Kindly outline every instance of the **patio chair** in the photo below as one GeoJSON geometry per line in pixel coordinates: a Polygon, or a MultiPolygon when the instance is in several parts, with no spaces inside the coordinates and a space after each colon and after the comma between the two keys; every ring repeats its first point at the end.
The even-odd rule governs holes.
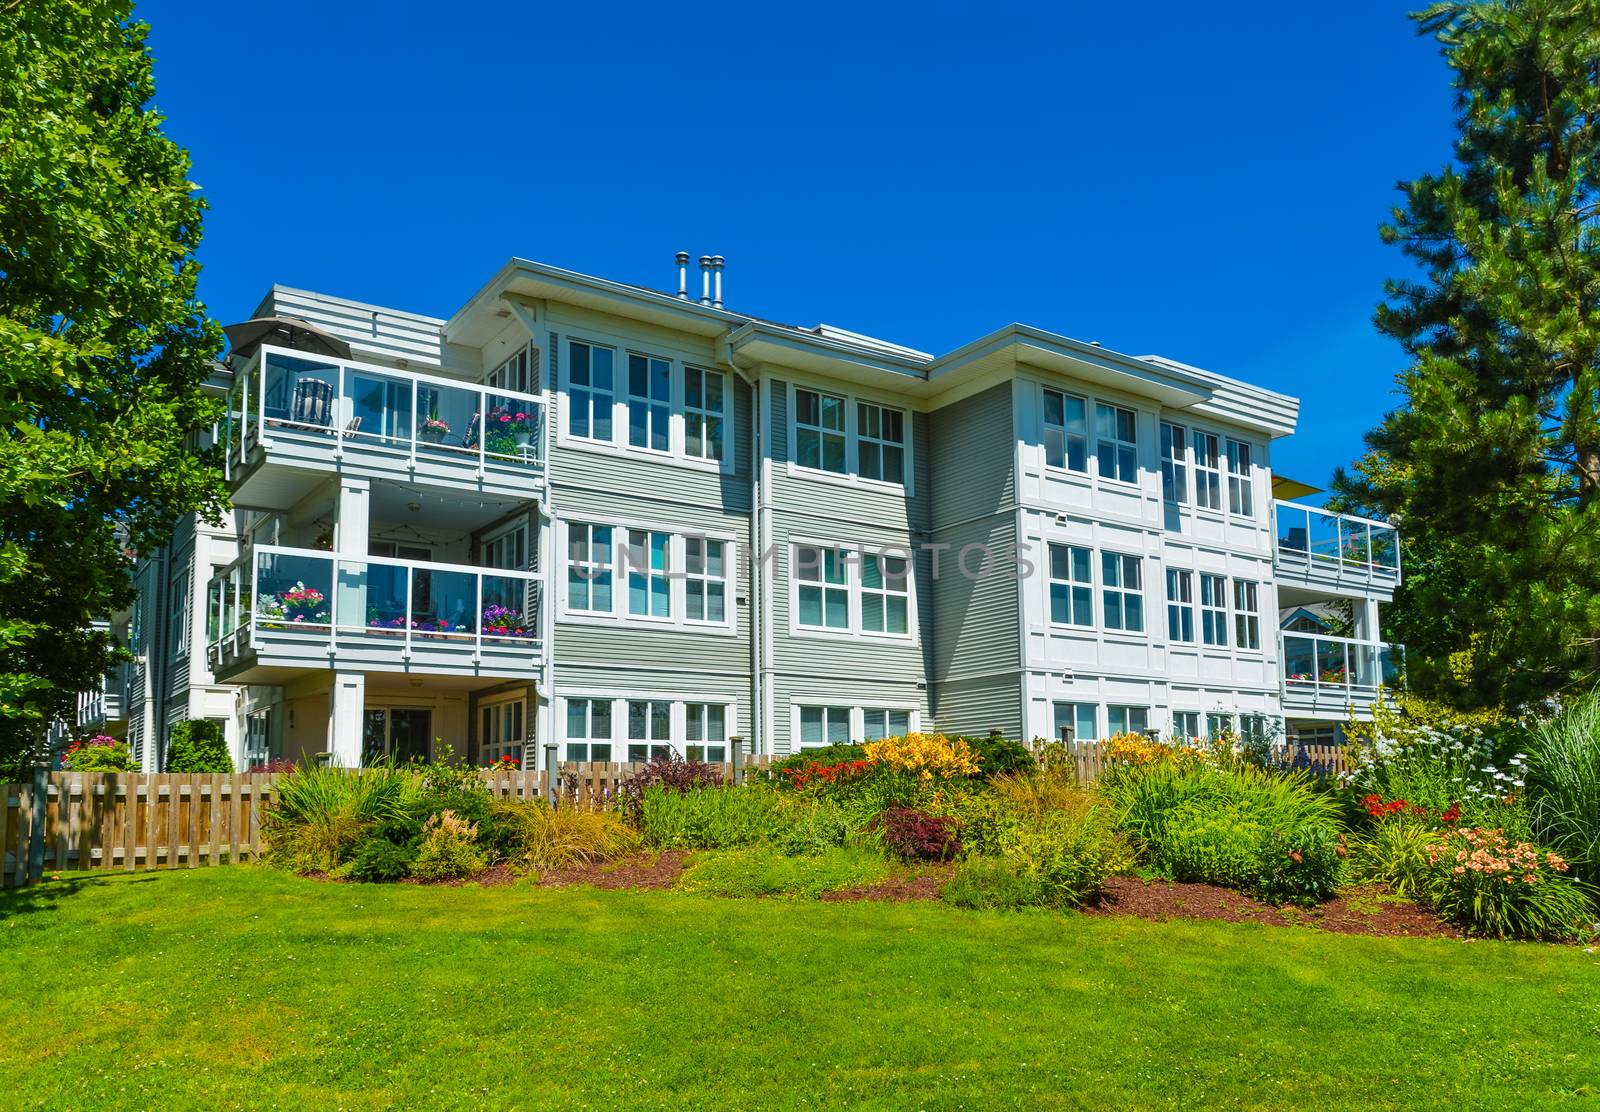
{"type": "Polygon", "coordinates": [[[334,395],[334,387],[328,381],[312,378],[302,378],[295,383],[288,425],[314,431],[327,429],[331,426],[334,395]]]}

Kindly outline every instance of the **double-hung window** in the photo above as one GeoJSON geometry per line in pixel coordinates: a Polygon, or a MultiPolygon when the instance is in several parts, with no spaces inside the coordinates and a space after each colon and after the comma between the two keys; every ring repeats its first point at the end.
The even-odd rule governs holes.
{"type": "Polygon", "coordinates": [[[842,397],[805,389],[795,389],[796,417],[796,460],[800,466],[843,474],[847,472],[846,449],[846,402],[842,397]]]}
{"type": "Polygon", "coordinates": [[[726,708],[723,704],[687,703],[685,707],[685,725],[686,735],[685,756],[687,760],[720,763],[727,760],[727,737],[726,708]]]}
{"type": "Polygon", "coordinates": [[[1085,400],[1050,389],[1044,389],[1044,435],[1045,459],[1048,466],[1083,472],[1087,472],[1087,421],[1085,400]]]}
{"type": "Polygon", "coordinates": [[[726,616],[727,575],[724,554],[726,545],[722,541],[690,536],[685,539],[685,567],[684,571],[686,615],[692,621],[723,622],[726,616]]]}
{"type": "Polygon", "coordinates": [[[845,630],[850,626],[848,564],[844,553],[837,549],[800,545],[795,548],[795,577],[798,583],[798,624],[804,627],[845,630]]]}
{"type": "Polygon", "coordinates": [[[860,562],[861,588],[861,621],[864,632],[906,634],[909,628],[909,562],[906,556],[883,554],[863,553],[860,562]]]}
{"type": "Polygon", "coordinates": [[[1148,709],[1144,707],[1116,705],[1107,705],[1107,728],[1110,735],[1129,733],[1143,734],[1148,728],[1148,709]]]}
{"type": "Polygon", "coordinates": [[[1185,569],[1167,568],[1166,573],[1168,632],[1169,641],[1183,643],[1193,643],[1195,639],[1193,587],[1193,573],[1185,569]]]}
{"type": "Polygon", "coordinates": [[[1081,741],[1094,739],[1098,736],[1097,721],[1097,705],[1090,703],[1054,702],[1053,707],[1053,733],[1052,740],[1058,741],[1062,739],[1063,730],[1070,730],[1073,740],[1081,741]]]}
{"type": "Polygon", "coordinates": [[[1160,427],[1161,462],[1164,500],[1172,503],[1181,504],[1188,502],[1187,432],[1183,427],[1163,422],[1160,427]]]}
{"type": "Polygon", "coordinates": [[[570,611],[609,614],[613,612],[612,580],[612,527],[575,522],[568,525],[568,543],[567,606],[570,611]]]}
{"type": "Polygon", "coordinates": [[[1099,474],[1101,478],[1130,483],[1137,483],[1137,449],[1136,416],[1132,410],[1097,402],[1096,409],[1096,445],[1099,474]]]}
{"type": "Polygon", "coordinates": [[[1205,573],[1200,573],[1201,602],[1202,644],[1213,646],[1224,646],[1228,645],[1227,620],[1227,580],[1223,576],[1205,573]]]}
{"type": "Polygon", "coordinates": [[[628,534],[627,561],[628,613],[634,617],[667,618],[671,617],[671,580],[669,572],[669,552],[671,535],[665,532],[631,529],[628,534]]]}
{"type": "Polygon", "coordinates": [[[1195,505],[1201,508],[1219,511],[1222,507],[1221,496],[1221,462],[1219,439],[1214,435],[1196,430],[1193,437],[1195,458],[1195,505]]]}
{"type": "Polygon", "coordinates": [[[1138,632],[1144,630],[1141,561],[1139,557],[1103,551],[1101,555],[1102,569],[1102,602],[1106,629],[1138,632]]]}
{"type": "Polygon", "coordinates": [[[566,703],[566,760],[608,762],[612,759],[612,702],[608,699],[568,699],[566,703]]]}
{"type": "Polygon", "coordinates": [[[635,762],[671,757],[673,751],[670,740],[671,702],[657,700],[629,700],[628,705],[628,761],[635,762]]]}
{"type": "Polygon", "coordinates": [[[686,366],[684,371],[685,450],[689,458],[719,460],[723,459],[723,424],[726,416],[723,373],[686,366]]]}
{"type": "Polygon", "coordinates": [[[1201,738],[1200,727],[1200,711],[1174,711],[1172,715],[1172,735],[1175,740],[1184,741],[1201,738]]]}
{"type": "Polygon", "coordinates": [[[1206,718],[1207,739],[1215,741],[1233,735],[1233,715],[1225,713],[1207,713],[1206,718]]]}
{"type": "Polygon", "coordinates": [[[672,385],[671,363],[667,360],[636,354],[628,354],[628,409],[629,421],[628,438],[631,446],[666,452],[670,450],[670,421],[672,385]]]}
{"type": "Polygon", "coordinates": [[[191,580],[190,574],[186,570],[179,578],[173,589],[169,627],[176,647],[175,656],[182,658],[189,655],[190,627],[190,615],[192,611],[191,580]]]}
{"type": "Polygon", "coordinates": [[[862,478],[904,484],[904,428],[905,416],[903,411],[860,401],[857,405],[857,434],[858,472],[862,478]]]}
{"type": "Polygon", "coordinates": [[[1050,619],[1052,623],[1092,627],[1094,623],[1092,600],[1092,573],[1091,552],[1087,548],[1051,543],[1049,547],[1049,575],[1050,619]]]}
{"type": "Polygon", "coordinates": [[[1226,443],[1228,478],[1229,508],[1231,513],[1248,517],[1253,515],[1253,488],[1250,445],[1230,439],[1226,443]]]}
{"type": "Polygon", "coordinates": [[[1252,581],[1235,578],[1233,582],[1233,593],[1235,628],[1235,643],[1238,648],[1254,650],[1260,648],[1260,622],[1258,602],[1258,584],[1252,581]]]}
{"type": "Polygon", "coordinates": [[[573,436],[610,442],[613,438],[612,423],[612,409],[614,402],[614,354],[613,350],[573,340],[569,344],[569,417],[568,432],[573,436]]]}
{"type": "Polygon", "coordinates": [[[799,747],[806,748],[834,744],[844,744],[850,742],[850,708],[837,706],[801,706],[799,710],[800,720],[799,747]]]}
{"type": "Polygon", "coordinates": [[[867,708],[863,711],[863,740],[872,741],[892,737],[901,737],[910,732],[911,711],[891,709],[867,708]]]}

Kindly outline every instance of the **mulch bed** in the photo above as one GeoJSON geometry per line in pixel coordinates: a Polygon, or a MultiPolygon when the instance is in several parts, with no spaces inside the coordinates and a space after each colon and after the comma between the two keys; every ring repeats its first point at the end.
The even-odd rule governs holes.
{"type": "Polygon", "coordinates": [[[539,886],[550,887],[584,884],[603,889],[668,889],[674,886],[683,871],[685,853],[668,850],[657,855],[641,854],[609,863],[546,871],[539,875],[539,886]]]}
{"type": "Polygon", "coordinates": [[[955,865],[934,865],[898,874],[876,884],[821,893],[819,899],[830,902],[869,901],[904,902],[915,900],[932,900],[937,898],[940,890],[951,878],[955,870],[955,865]]]}
{"type": "Polygon", "coordinates": [[[1380,886],[1351,889],[1325,904],[1313,908],[1275,907],[1231,890],[1203,884],[1158,881],[1145,882],[1133,877],[1110,877],[1101,896],[1082,910],[1089,915],[1131,915],[1149,920],[1199,919],[1309,926],[1334,933],[1382,936],[1462,938],[1462,931],[1413,902],[1392,897],[1380,886]]]}

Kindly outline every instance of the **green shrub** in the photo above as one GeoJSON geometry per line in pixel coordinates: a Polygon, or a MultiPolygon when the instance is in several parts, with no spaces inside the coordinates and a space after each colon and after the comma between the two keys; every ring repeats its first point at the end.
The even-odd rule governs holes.
{"type": "Polygon", "coordinates": [[[416,846],[409,843],[399,844],[381,837],[373,837],[362,843],[347,867],[349,876],[353,879],[364,882],[390,882],[399,880],[408,875],[418,852],[416,846]]]}
{"type": "Polygon", "coordinates": [[[842,809],[835,802],[819,799],[804,799],[786,795],[779,797],[779,826],[773,837],[773,845],[788,856],[817,854],[849,844],[855,833],[842,809]]]}
{"type": "Polygon", "coordinates": [[[230,773],[234,771],[224,737],[222,723],[201,719],[190,719],[173,725],[167,753],[167,771],[173,773],[230,773]]]}
{"type": "Polygon", "coordinates": [[[1382,821],[1367,835],[1352,841],[1348,860],[1351,877],[1357,881],[1385,884],[1394,895],[1412,899],[1429,899],[1434,872],[1430,849],[1443,844],[1444,838],[1425,822],[1396,817],[1382,821]]]}
{"type": "Polygon", "coordinates": [[[861,848],[830,849],[816,856],[789,856],[770,846],[696,855],[677,885],[685,891],[732,897],[778,896],[792,899],[816,897],[824,892],[869,885],[882,881],[891,869],[880,854],[861,848]]]}
{"type": "Polygon", "coordinates": [[[118,773],[139,771],[128,742],[100,734],[73,742],[62,755],[61,765],[63,770],[84,773],[118,773]]]}
{"type": "Polygon", "coordinates": [[[1074,907],[1099,890],[1107,878],[1132,866],[1135,858],[1127,841],[1118,831],[1107,808],[1093,804],[1079,811],[1057,810],[1015,828],[1005,843],[1002,855],[1016,866],[1019,876],[1034,887],[1036,904],[1053,907],[1074,907]]]}
{"type": "MultiPolygon", "coordinates": [[[[949,793],[945,802],[945,813],[957,820],[957,832],[966,856],[994,855],[1000,852],[1008,837],[1018,826],[1022,820],[1019,810],[997,790],[949,793]]],[[[1002,781],[990,781],[991,789],[1002,781]]]]}
{"type": "Polygon", "coordinates": [[[484,871],[488,864],[487,856],[476,844],[478,833],[475,825],[448,810],[430,818],[424,826],[421,839],[411,869],[412,875],[424,880],[436,880],[465,878],[484,871]]]}
{"type": "Polygon", "coordinates": [[[1308,823],[1288,829],[1268,829],[1259,848],[1260,870],[1255,886],[1256,893],[1268,902],[1310,905],[1331,899],[1335,895],[1344,875],[1345,849],[1341,835],[1326,825],[1308,823]]]}
{"type": "Polygon", "coordinates": [[[1230,802],[1214,801],[1181,803],[1164,813],[1155,833],[1147,841],[1151,865],[1165,877],[1176,882],[1202,882],[1250,892],[1259,873],[1261,844],[1267,830],[1256,818],[1230,802]]]}
{"type": "Polygon", "coordinates": [[[820,747],[803,749],[768,765],[768,772],[772,778],[782,780],[782,772],[802,770],[811,763],[829,765],[849,761],[866,760],[864,746],[853,743],[841,743],[820,747]]]}
{"type": "Polygon", "coordinates": [[[267,845],[266,860],[300,872],[331,871],[348,860],[359,845],[373,835],[381,825],[402,818],[414,799],[414,787],[410,775],[387,765],[357,770],[305,766],[279,779],[275,801],[266,809],[263,832],[267,845]]]}
{"type": "Polygon", "coordinates": [[[1502,831],[1478,828],[1457,831],[1429,854],[1437,860],[1432,891],[1436,909],[1476,934],[1498,938],[1565,939],[1592,936],[1594,908],[1588,892],[1565,873],[1568,865],[1559,856],[1507,838],[1502,831]]]}
{"type": "Polygon", "coordinates": [[[980,759],[978,777],[986,780],[998,776],[1032,772],[1038,765],[1031,750],[1021,742],[984,736],[963,736],[951,740],[965,741],[969,747],[980,759]]]}
{"type": "Polygon", "coordinates": [[[578,810],[573,807],[552,807],[542,800],[502,800],[493,802],[491,813],[495,829],[503,834],[503,853],[515,867],[535,871],[577,867],[615,859],[637,851],[641,844],[640,834],[613,814],[578,810]]]}
{"type": "Polygon", "coordinates": [[[959,907],[976,910],[1013,909],[1041,906],[1040,889],[1035,880],[1024,876],[1018,862],[1006,857],[970,857],[959,865],[956,872],[940,893],[942,899],[959,907]]]}
{"type": "Polygon", "coordinates": [[[781,827],[776,807],[777,795],[765,786],[720,787],[699,787],[679,792],[655,784],[644,791],[642,803],[642,831],[647,842],[658,848],[686,848],[719,849],[753,845],[771,840],[781,827]]]}
{"type": "Polygon", "coordinates": [[[1528,740],[1528,794],[1533,828],[1539,837],[1570,860],[1577,876],[1590,884],[1600,884],[1600,693],[1592,692],[1569,703],[1554,718],[1535,725],[1528,740]]]}

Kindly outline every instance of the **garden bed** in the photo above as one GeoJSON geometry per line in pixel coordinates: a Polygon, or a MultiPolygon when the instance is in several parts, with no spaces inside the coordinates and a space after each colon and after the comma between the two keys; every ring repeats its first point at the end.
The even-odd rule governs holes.
{"type": "Polygon", "coordinates": [[[1328,902],[1312,908],[1276,907],[1234,890],[1198,883],[1175,883],[1162,880],[1146,881],[1131,877],[1109,877],[1102,893],[1083,908],[1086,915],[1129,915],[1158,923],[1179,919],[1308,926],[1335,933],[1387,937],[1463,937],[1460,930],[1414,902],[1392,896],[1379,885],[1345,890],[1328,902]]]}

